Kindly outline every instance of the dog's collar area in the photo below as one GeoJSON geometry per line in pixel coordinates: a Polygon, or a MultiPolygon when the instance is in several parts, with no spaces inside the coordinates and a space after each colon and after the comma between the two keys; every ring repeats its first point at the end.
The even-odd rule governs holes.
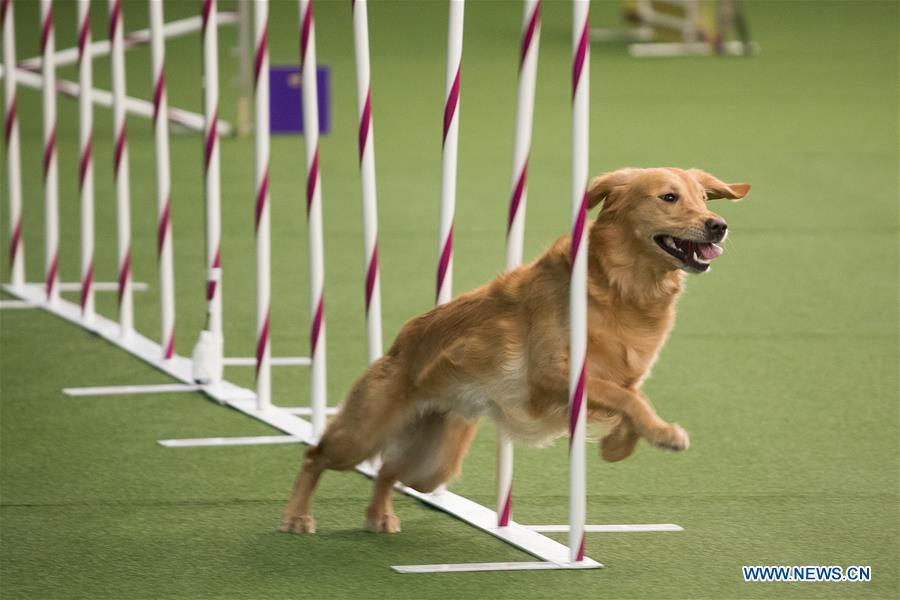
{"type": "Polygon", "coordinates": [[[653,238],[659,247],[678,260],[689,270],[696,272],[704,272],[710,268],[710,261],[722,254],[724,250],[715,243],[683,239],[671,235],[659,234],[653,238]]]}

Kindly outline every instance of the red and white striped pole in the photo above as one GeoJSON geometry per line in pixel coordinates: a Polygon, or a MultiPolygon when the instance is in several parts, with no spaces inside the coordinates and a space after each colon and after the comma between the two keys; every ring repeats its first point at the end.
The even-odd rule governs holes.
{"type": "Polygon", "coordinates": [[[309,242],[311,309],[310,354],[312,365],[312,380],[311,401],[313,434],[318,438],[324,431],[326,422],[325,416],[326,400],[326,348],[324,300],[324,259],[322,221],[322,196],[319,166],[319,129],[315,30],[312,0],[299,0],[300,24],[300,53],[304,118],[304,134],[306,149],[307,183],[307,215],[309,227],[309,242]]]}
{"type": "Polygon", "coordinates": [[[163,8],[162,0],[151,0],[149,4],[151,33],[151,56],[154,112],[153,116],[156,162],[157,204],[157,250],[159,265],[161,322],[161,347],[164,360],[168,360],[174,357],[175,314],[173,247],[171,216],[171,188],[167,93],[165,79],[165,46],[163,8]]]}
{"type": "Polygon", "coordinates": [[[80,144],[79,185],[81,209],[81,284],[80,303],[83,319],[88,322],[94,318],[95,306],[93,283],[94,228],[94,179],[92,150],[93,128],[93,106],[89,93],[93,89],[92,76],[93,51],[91,45],[90,8],[90,0],[78,0],[77,9],[78,55],[79,83],[79,138],[80,144]]]}
{"type": "Polygon", "coordinates": [[[25,282],[24,246],[22,235],[22,193],[20,141],[17,114],[16,91],[16,68],[14,22],[12,0],[0,0],[0,23],[2,23],[3,41],[4,88],[5,106],[4,138],[7,157],[7,171],[9,202],[10,241],[9,244],[10,282],[13,287],[21,288],[25,282]]]}
{"type": "Polygon", "coordinates": [[[569,365],[570,407],[569,432],[570,436],[569,545],[571,562],[581,562],[584,557],[586,507],[585,436],[586,421],[585,388],[587,337],[587,209],[589,106],[589,0],[573,0],[573,67],[572,82],[573,104],[573,224],[571,242],[572,270],[570,284],[570,342],[569,365]]]}
{"type": "MultiPolygon", "coordinates": [[[[224,365],[224,342],[222,328],[222,290],[220,241],[221,237],[221,222],[218,100],[219,96],[217,10],[216,0],[202,0],[204,137],[206,263],[206,286],[207,316],[206,323],[193,350],[193,374],[196,381],[206,383],[222,380],[224,365]]],[[[262,380],[267,381],[265,372],[262,380]]]]}
{"type": "Polygon", "coordinates": [[[269,97],[269,61],[267,45],[268,29],[268,0],[254,0],[255,77],[255,119],[256,175],[255,225],[256,237],[257,287],[257,322],[256,377],[257,409],[261,411],[271,406],[271,352],[269,336],[270,326],[270,305],[271,283],[270,248],[269,158],[270,148],[269,97]]]}
{"type": "MultiPolygon", "coordinates": [[[[540,33],[540,22],[541,0],[524,0],[524,16],[520,54],[516,123],[512,184],[507,229],[506,270],[513,270],[522,264],[527,193],[527,169],[531,143],[536,78],[540,33]]],[[[497,525],[502,528],[508,525],[511,517],[513,458],[513,444],[511,439],[503,430],[498,430],[497,441],[497,525]]]]}
{"type": "Polygon", "coordinates": [[[220,156],[218,126],[219,80],[218,67],[218,49],[217,4],[216,0],[203,0],[202,11],[203,24],[204,116],[205,124],[204,137],[205,141],[204,152],[206,206],[207,248],[207,278],[208,330],[218,337],[222,337],[222,291],[220,246],[221,230],[220,156]]]}
{"type": "Polygon", "coordinates": [[[111,51],[113,107],[114,157],[114,169],[116,188],[117,218],[118,292],[120,329],[123,337],[129,336],[134,332],[131,262],[130,176],[126,136],[125,75],[125,65],[123,35],[124,26],[121,0],[109,0],[109,36],[112,44],[111,51]]]}
{"type": "Polygon", "coordinates": [[[383,350],[380,281],[377,245],[377,209],[376,176],[374,156],[374,125],[371,110],[371,86],[367,4],[368,0],[352,0],[359,122],[359,150],[364,228],[365,286],[365,302],[367,322],[368,356],[370,364],[381,357],[383,350]]]}
{"type": "Polygon", "coordinates": [[[42,77],[43,138],[44,144],[43,165],[45,212],[45,278],[46,294],[48,302],[58,302],[59,296],[58,252],[59,246],[58,168],[56,146],[56,86],[53,14],[53,0],[41,0],[40,9],[41,25],[42,77]]]}
{"type": "Polygon", "coordinates": [[[439,255],[436,286],[436,304],[440,305],[449,301],[452,295],[453,239],[453,227],[455,211],[459,114],[460,71],[463,39],[464,7],[464,0],[449,0],[448,52],[443,123],[442,171],[440,209],[439,242],[439,255]]]}

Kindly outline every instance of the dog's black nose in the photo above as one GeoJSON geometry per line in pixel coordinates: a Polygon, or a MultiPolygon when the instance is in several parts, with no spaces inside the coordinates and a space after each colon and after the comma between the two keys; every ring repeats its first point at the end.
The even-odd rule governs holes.
{"type": "Polygon", "coordinates": [[[706,231],[711,235],[719,237],[724,236],[727,230],[727,224],[724,220],[720,219],[708,219],[705,223],[706,231]]]}

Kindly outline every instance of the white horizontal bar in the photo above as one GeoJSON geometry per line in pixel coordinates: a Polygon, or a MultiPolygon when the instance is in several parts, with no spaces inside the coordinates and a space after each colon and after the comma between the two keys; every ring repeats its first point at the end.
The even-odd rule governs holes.
{"type": "MultiPolygon", "coordinates": [[[[171,123],[179,125],[193,131],[203,132],[205,121],[203,115],[170,106],[168,110],[168,118],[171,123]]],[[[126,96],[125,105],[128,113],[137,115],[152,120],[154,108],[151,102],[142,99],[126,96]]],[[[24,86],[35,89],[42,89],[42,75],[20,68],[16,68],[16,81],[24,86]]],[[[80,85],[76,82],[63,79],[57,79],[56,84],[57,92],[70,97],[78,98],[80,93],[80,85]]],[[[111,107],[113,102],[112,95],[109,91],[95,88],[90,93],[92,103],[99,106],[111,107]]],[[[218,123],[218,129],[221,135],[227,136],[233,134],[233,127],[227,122],[220,119],[218,123]]],[[[0,78],[4,75],[4,68],[0,65],[0,78]]]]}
{"type": "MultiPolygon", "coordinates": [[[[662,43],[635,43],[629,45],[629,52],[632,57],[643,58],[696,56],[708,56],[715,55],[715,50],[710,43],[703,42],[683,43],[685,42],[662,43]]],[[[745,43],[736,40],[725,42],[722,53],[729,55],[745,55],[745,43]]],[[[759,46],[754,42],[750,43],[751,54],[756,54],[759,46]]]]}
{"type": "MultiPolygon", "coordinates": [[[[278,407],[286,412],[293,415],[307,416],[311,416],[313,410],[309,407],[278,407]]],[[[334,415],[338,413],[340,409],[339,407],[325,407],[325,415],[334,415]]]]}
{"type": "MultiPolygon", "coordinates": [[[[179,37],[202,29],[202,17],[196,16],[166,23],[162,28],[163,36],[167,38],[179,37]]],[[[57,51],[54,55],[54,61],[57,68],[68,65],[77,63],[79,54],[77,46],[57,51]]],[[[150,29],[142,29],[124,34],[124,48],[150,43],[150,29]]],[[[92,42],[89,47],[91,53],[94,58],[100,57],[110,54],[111,42],[107,39],[92,42]]],[[[37,56],[19,61],[17,66],[31,70],[39,70],[42,65],[42,56],[37,56]]],[[[218,25],[232,24],[238,21],[238,14],[234,12],[220,12],[217,21],[218,25]]]]}
{"type": "Polygon", "coordinates": [[[132,395],[166,393],[183,392],[190,392],[202,390],[204,386],[193,384],[148,384],[143,385],[102,386],[94,387],[82,387],[64,388],[63,393],[68,396],[82,397],[87,396],[122,395],[132,395]]]}
{"type": "Polygon", "coordinates": [[[0,309],[26,309],[37,308],[37,306],[26,301],[20,300],[0,300],[0,309]]]}
{"type": "MultiPolygon", "coordinates": [[[[272,366],[308,366],[312,363],[309,357],[272,357],[270,360],[272,366]]],[[[256,366],[256,359],[253,357],[225,357],[222,362],[226,366],[256,366]]]]}
{"type": "MultiPolygon", "coordinates": [[[[633,532],[667,532],[684,531],[682,527],[676,524],[611,524],[593,525],[589,524],[585,526],[585,532],[590,533],[610,533],[633,532]]],[[[569,525],[525,525],[523,526],[533,531],[544,533],[565,533],[569,531],[569,525]]]]}
{"type": "Polygon", "coordinates": [[[271,436],[224,437],[173,439],[158,440],[159,444],[166,447],[209,447],[232,446],[262,445],[285,444],[297,444],[303,441],[301,438],[287,435],[275,435],[271,436]]]}
{"type": "Polygon", "coordinates": [[[537,562],[503,562],[481,563],[434,564],[424,565],[398,565],[390,567],[396,572],[401,573],[481,572],[490,571],[550,570],[567,569],[590,569],[603,567],[603,565],[590,559],[585,559],[584,561],[573,563],[537,562]]]}
{"type": "MultiPolygon", "coordinates": [[[[118,292],[118,282],[94,282],[92,285],[93,290],[97,292],[118,292]]],[[[58,289],[62,292],[79,292],[82,288],[81,282],[61,282],[58,289]]],[[[133,291],[146,291],[150,288],[146,282],[132,282],[133,291]]]]}

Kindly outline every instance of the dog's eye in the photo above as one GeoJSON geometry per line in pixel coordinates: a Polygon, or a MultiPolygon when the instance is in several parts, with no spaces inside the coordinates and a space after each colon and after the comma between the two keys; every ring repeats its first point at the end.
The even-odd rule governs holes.
{"type": "Polygon", "coordinates": [[[678,195],[673,193],[667,193],[658,197],[662,200],[664,201],[673,203],[678,201],[678,195]]]}

